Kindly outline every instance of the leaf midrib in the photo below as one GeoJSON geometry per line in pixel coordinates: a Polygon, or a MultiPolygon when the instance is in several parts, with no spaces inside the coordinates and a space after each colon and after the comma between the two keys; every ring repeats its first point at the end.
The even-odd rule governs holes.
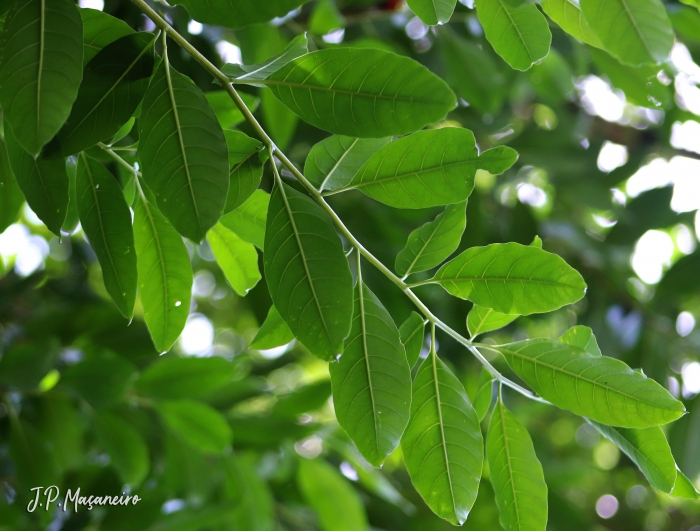
{"type": "Polygon", "coordinates": [[[438,375],[437,372],[437,357],[433,344],[432,361],[433,377],[435,384],[436,399],[437,405],[439,425],[440,427],[441,439],[445,461],[446,471],[452,503],[452,507],[455,518],[456,521],[460,521],[456,511],[456,503],[451,475],[449,457],[448,457],[446,440],[441,405],[442,405],[440,396],[438,375]]]}
{"type": "Polygon", "coordinates": [[[40,136],[41,99],[41,90],[45,42],[45,0],[41,0],[40,15],[40,35],[39,58],[38,68],[37,87],[37,104],[36,127],[37,141],[40,136]]]}
{"type": "Polygon", "coordinates": [[[469,276],[465,277],[436,277],[424,282],[425,284],[434,283],[438,284],[452,282],[452,283],[463,282],[483,281],[502,282],[513,282],[520,283],[524,282],[553,285],[568,288],[579,289],[579,286],[553,281],[533,279],[508,277],[478,277],[469,276]]]}
{"type": "Polygon", "coordinates": [[[510,450],[508,443],[507,431],[505,419],[505,414],[503,402],[499,399],[499,418],[503,434],[503,442],[506,454],[507,463],[510,482],[513,498],[513,503],[515,507],[515,511],[518,529],[520,529],[520,512],[518,506],[518,501],[516,490],[515,490],[513,469],[511,465],[510,450]]]}
{"type": "Polygon", "coordinates": [[[623,7],[633,27],[649,56],[653,58],[654,56],[646,40],[637,23],[636,18],[634,18],[632,13],[627,3],[627,0],[619,0],[623,7]]]}
{"type": "Polygon", "coordinates": [[[511,25],[517,33],[519,39],[523,46],[526,50],[531,62],[533,62],[533,57],[529,47],[523,37],[518,26],[515,23],[513,17],[504,4],[503,0],[499,0],[501,8],[508,17],[510,21],[511,25]]]}
{"type": "Polygon", "coordinates": [[[319,187],[319,191],[323,191],[327,182],[331,177],[348,154],[355,146],[360,139],[359,138],[355,138],[352,143],[343,153],[338,159],[326,176],[319,187]]]}
{"type": "Polygon", "coordinates": [[[375,434],[375,446],[378,456],[380,456],[379,445],[379,432],[377,408],[372,381],[371,369],[369,361],[369,355],[367,343],[367,331],[365,315],[364,292],[364,286],[362,280],[362,275],[360,265],[358,259],[358,292],[360,311],[363,355],[367,372],[368,388],[370,396],[375,434]]]}
{"type": "Polygon", "coordinates": [[[445,210],[439,217],[441,219],[437,220],[437,219],[432,222],[434,227],[430,235],[424,242],[419,252],[415,254],[413,261],[410,264],[405,273],[405,277],[411,274],[413,268],[418,260],[422,255],[428,245],[433,239],[436,233],[442,225],[447,217],[445,210]]]}

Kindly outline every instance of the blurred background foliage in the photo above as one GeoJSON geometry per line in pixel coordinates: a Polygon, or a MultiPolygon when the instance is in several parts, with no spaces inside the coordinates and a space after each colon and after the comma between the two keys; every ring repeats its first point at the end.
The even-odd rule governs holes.
{"type": "MultiPolygon", "coordinates": [[[[163,356],[154,350],[139,309],[131,324],[125,321],[105,293],[97,261],[80,231],[61,239],[54,237],[25,205],[16,224],[16,214],[0,208],[0,349],[0,530],[301,530],[356,531],[365,519],[376,530],[436,531],[452,527],[429,511],[412,488],[398,449],[381,471],[365,464],[333,417],[327,366],[295,343],[264,351],[248,348],[272,304],[263,279],[244,299],[233,293],[207,245],[187,244],[195,274],[191,316],[177,347],[163,356]],[[30,487],[53,484],[90,494],[138,493],[143,500],[135,507],[102,507],[74,512],[26,510],[30,487]],[[177,409],[161,406],[163,400],[177,401],[177,409]]],[[[636,70],[570,38],[552,22],[553,46],[549,56],[526,73],[515,72],[492,52],[468,0],[461,0],[450,24],[430,30],[398,0],[316,0],[274,22],[233,31],[194,23],[183,8],[154,4],[211,61],[256,63],[280,52],[293,37],[308,30],[312,49],[338,46],[375,47],[410,56],[448,80],[462,101],[443,124],[473,129],[481,150],[506,143],[521,153],[517,165],[499,178],[480,170],[469,204],[467,228],[460,249],[496,242],[530,243],[535,236],[582,273],[589,287],[585,300],[547,315],[523,317],[490,336],[500,342],[557,336],[575,323],[592,326],[602,351],[642,370],[684,401],[690,413],[667,432],[679,467],[700,486],[700,327],[700,249],[700,11],[681,2],[666,3],[678,37],[670,63],[636,70]]],[[[550,531],[700,531],[700,504],[655,492],[625,455],[576,416],[508,392],[507,404],[531,433],[549,485],[550,531]]],[[[409,232],[435,216],[440,210],[394,210],[353,191],[329,200],[354,234],[385,264],[392,265],[409,232]]],[[[302,122],[263,89],[243,87],[248,102],[278,145],[301,167],[310,148],[327,135],[302,122]]],[[[188,56],[173,47],[170,62],[207,92],[222,124],[255,136],[207,73],[188,56]]],[[[439,317],[463,334],[470,303],[451,297],[438,287],[425,286],[418,292],[439,317]]],[[[481,367],[465,349],[438,334],[440,355],[456,372],[474,397],[481,367]]],[[[400,324],[413,310],[401,292],[368,267],[364,279],[400,324]]],[[[80,6],[105,10],[137,29],[153,30],[152,24],[127,0],[82,0],[80,6]]],[[[465,528],[499,529],[491,484],[482,480],[479,497],[465,528]]],[[[133,195],[133,180],[110,160],[103,160],[133,195]]],[[[269,191],[273,182],[267,166],[262,187],[269,191]]],[[[136,127],[120,144],[136,142],[136,127]]]]}

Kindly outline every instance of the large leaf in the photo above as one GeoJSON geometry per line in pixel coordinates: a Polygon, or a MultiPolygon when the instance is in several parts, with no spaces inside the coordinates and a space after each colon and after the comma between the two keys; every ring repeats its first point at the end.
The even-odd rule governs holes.
{"type": "Polygon", "coordinates": [[[582,11],[580,5],[579,0],[543,0],[542,7],[546,14],[554,21],[565,31],[582,42],[598,48],[603,48],[599,38],[591,28],[582,11]]]}
{"type": "Polygon", "coordinates": [[[407,0],[407,3],[410,8],[426,25],[433,25],[443,24],[449,21],[456,6],[457,0],[407,0]]]}
{"type": "Polygon", "coordinates": [[[413,273],[428,270],[438,265],[457,249],[466,226],[466,201],[449,206],[431,222],[425,224],[411,233],[404,249],[397,255],[395,268],[397,273],[402,276],[407,276],[413,273]]]}
{"type": "Polygon", "coordinates": [[[110,464],[115,468],[124,484],[128,484],[133,488],[137,488],[147,476],[149,469],[149,456],[147,446],[139,432],[126,421],[114,414],[104,411],[96,411],[94,419],[100,442],[110,458],[110,464]]]}
{"type": "Polygon", "coordinates": [[[362,455],[374,466],[380,466],[398,445],[409,419],[411,399],[411,375],[404,348],[397,329],[391,317],[379,300],[359,278],[355,291],[353,324],[339,361],[329,364],[333,391],[334,405],[338,421],[354,442],[362,455]]]}
{"type": "Polygon", "coordinates": [[[312,200],[286,185],[276,185],[270,200],[265,238],[264,268],[269,291],[275,306],[294,334],[314,355],[326,360],[334,359],[342,350],[343,341],[350,331],[353,305],[352,278],[340,240],[325,212],[312,200]]]}
{"type": "Polygon", "coordinates": [[[198,358],[182,358],[168,355],[159,359],[142,372],[135,386],[137,392],[150,397],[164,399],[189,398],[199,398],[207,395],[220,388],[230,381],[234,370],[233,364],[220,357],[198,358]]]}
{"type": "Polygon", "coordinates": [[[43,153],[36,158],[25,151],[15,138],[12,129],[5,123],[5,136],[9,161],[17,182],[29,205],[36,214],[54,234],[60,236],[60,231],[67,214],[69,198],[69,180],[66,168],[66,161],[57,150],[52,150],[51,154],[43,153]]]}
{"type": "Polygon", "coordinates": [[[143,32],[126,36],[104,47],[86,66],[77,99],[66,122],[58,134],[62,152],[66,156],[75,154],[115,135],[124,124],[128,122],[144,96],[154,66],[153,45],[156,38],[153,34],[143,32]]]}
{"type": "Polygon", "coordinates": [[[155,196],[160,210],[179,233],[196,242],[202,241],[208,231],[222,215],[229,188],[227,147],[221,127],[202,92],[192,81],[170,67],[167,60],[163,60],[156,69],[144,98],[139,123],[139,137],[138,156],[142,166],[143,178],[155,196]]]}
{"type": "Polygon", "coordinates": [[[134,209],[134,237],[137,257],[139,293],[144,312],[144,317],[155,346],[158,352],[166,352],[171,348],[184,328],[189,314],[193,277],[189,256],[182,238],[168,222],[162,214],[142,196],[136,202],[134,209]]]}
{"type": "Polygon", "coordinates": [[[544,58],[548,53],[552,38],[547,21],[534,4],[529,2],[516,6],[507,0],[477,0],[476,5],[478,16],[487,39],[497,53],[514,69],[523,71],[528,69],[536,62],[544,58]]]}
{"type": "Polygon", "coordinates": [[[604,48],[623,63],[632,66],[638,66],[649,63],[660,63],[667,60],[674,43],[674,34],[669,17],[661,0],[580,0],[582,11],[591,28],[599,38],[604,48]]]}
{"type": "Polygon", "coordinates": [[[77,95],[82,76],[83,54],[83,28],[79,10],[73,0],[25,0],[14,2],[5,22],[0,43],[0,104],[4,111],[4,119],[11,124],[20,145],[32,155],[38,155],[43,145],[53,138],[68,117],[77,95]]]}
{"type": "Polygon", "coordinates": [[[531,387],[540,395],[559,407],[590,418],[603,424],[631,428],[644,428],[668,423],[681,417],[686,412],[683,404],[672,397],[663,387],[640,372],[635,371],[619,360],[602,356],[594,356],[578,347],[547,339],[535,339],[492,347],[503,355],[511,368],[531,387]]]}
{"type": "Polygon", "coordinates": [[[320,50],[295,59],[263,81],[283,103],[308,123],[336,134],[358,137],[382,137],[410,133],[443,118],[456,105],[456,98],[446,83],[415,61],[376,49],[335,48],[320,50]]]}
{"type": "Polygon", "coordinates": [[[261,277],[258,267],[258,255],[254,246],[240,238],[236,233],[229,229],[221,223],[217,223],[207,234],[207,240],[218,263],[227,279],[238,295],[244,296],[257,284],[261,277]]]}
{"type": "Polygon", "coordinates": [[[408,361],[409,367],[413,367],[417,362],[424,343],[425,325],[425,321],[423,317],[416,312],[412,312],[410,316],[403,322],[399,329],[400,338],[406,352],[406,357],[408,361]]]}
{"type": "Polygon", "coordinates": [[[276,348],[287,344],[293,340],[294,336],[289,328],[279,314],[274,305],[272,305],[269,311],[266,319],[259,329],[250,346],[251,348],[261,350],[276,348]]]}
{"type": "Polygon", "coordinates": [[[603,356],[591,328],[581,325],[576,326],[572,327],[562,334],[562,336],[557,340],[562,343],[576,346],[595,356],[603,356]]]}
{"type": "Polygon", "coordinates": [[[494,487],[496,503],[499,510],[501,524],[506,531],[545,531],[547,522],[548,511],[547,490],[542,467],[537,457],[531,438],[527,431],[499,399],[494,410],[490,423],[486,445],[491,481],[494,487]]]}
{"type": "Polygon", "coordinates": [[[11,167],[4,139],[0,138],[0,234],[12,224],[16,222],[19,217],[21,208],[25,200],[24,196],[18,184],[13,171],[11,167]]]}
{"type": "Polygon", "coordinates": [[[440,268],[434,278],[428,282],[438,283],[454,296],[470,300],[478,305],[501,313],[523,315],[548,312],[577,301],[584,296],[586,288],[583,278],[560,257],[538,248],[513,243],[470,248],[440,268]]]}
{"type": "Polygon", "coordinates": [[[302,55],[308,53],[308,40],[305,33],[296,37],[285,49],[283,53],[272,57],[262,63],[251,65],[231,64],[227,64],[220,70],[228,77],[235,78],[235,82],[240,83],[248,83],[255,84],[254,81],[265,79],[278,70],[288,62],[302,55]]]}
{"type": "Polygon", "coordinates": [[[519,317],[518,315],[505,314],[497,312],[490,308],[485,308],[475,304],[470,311],[467,317],[467,327],[472,338],[483,333],[496,330],[506,326],[519,317]]]}
{"type": "Polygon", "coordinates": [[[463,525],[476,499],[483,466],[483,442],[478,419],[461,383],[433,351],[423,362],[414,380],[410,421],[401,443],[405,463],[415,488],[435,513],[455,525],[463,525]]]}
{"type": "Polygon", "coordinates": [[[118,182],[110,172],[99,162],[81,153],[79,160],[76,187],[79,214],[82,227],[101,265],[105,287],[123,315],[128,318],[132,318],[137,288],[137,260],[130,211],[118,182]]]}
{"type": "Polygon", "coordinates": [[[223,26],[231,28],[237,28],[268,21],[276,17],[281,17],[309,0],[280,0],[260,2],[256,0],[219,0],[203,2],[199,0],[174,0],[173,3],[184,6],[192,18],[200,22],[216,26],[223,26]]]}
{"type": "Polygon", "coordinates": [[[232,430],[225,418],[218,411],[203,403],[185,399],[172,401],[160,402],[156,404],[156,408],[165,421],[169,428],[183,440],[199,450],[206,453],[220,454],[231,444],[232,436],[232,430]]]}
{"type": "Polygon", "coordinates": [[[243,204],[254,192],[260,184],[263,171],[263,163],[261,156],[262,143],[238,131],[228,131],[224,131],[228,149],[228,159],[230,167],[230,186],[225,206],[224,213],[229,213],[243,204]]]}
{"type": "Polygon", "coordinates": [[[310,151],[305,163],[304,172],[305,177],[320,191],[327,190],[336,190],[348,185],[359,169],[366,161],[380,149],[390,142],[391,138],[369,139],[354,138],[334,135],[316,144],[310,151]]]}
{"type": "Polygon", "coordinates": [[[368,526],[363,504],[357,493],[350,485],[346,479],[342,477],[338,471],[322,460],[311,460],[301,459],[298,466],[297,479],[300,490],[309,505],[314,509],[318,516],[320,527],[323,531],[368,531],[368,526]]]}
{"type": "Polygon", "coordinates": [[[104,12],[96,9],[84,8],[79,9],[83,24],[84,49],[83,66],[87,65],[92,58],[107,45],[125,36],[130,35],[135,33],[127,23],[104,12]]]}
{"type": "Polygon", "coordinates": [[[263,251],[264,247],[265,230],[270,197],[268,193],[258,188],[244,203],[221,218],[220,222],[227,228],[233,231],[245,241],[253,244],[263,251]]]}
{"type": "Polygon", "coordinates": [[[675,461],[665,435],[660,427],[656,426],[643,429],[637,429],[615,428],[603,425],[594,421],[588,420],[591,425],[605,437],[617,445],[639,468],[653,487],[664,492],[669,493],[673,490],[676,483],[677,474],[675,461]]]}
{"type": "Polygon", "coordinates": [[[466,200],[473,190],[476,171],[479,167],[478,154],[473,133],[469,130],[456,128],[444,128],[419,132],[390,143],[381,149],[362,166],[347,188],[360,190],[365,194],[385,204],[399,208],[420,208],[457,203],[466,200]]]}

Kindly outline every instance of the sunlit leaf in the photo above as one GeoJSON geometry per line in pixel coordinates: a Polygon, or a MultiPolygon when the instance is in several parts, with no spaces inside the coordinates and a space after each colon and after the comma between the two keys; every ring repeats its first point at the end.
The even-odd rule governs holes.
{"type": "Polygon", "coordinates": [[[497,330],[509,324],[520,316],[518,315],[513,315],[497,312],[490,308],[485,308],[475,304],[470,311],[467,317],[467,327],[472,337],[487,332],[497,330]]]}
{"type": "Polygon", "coordinates": [[[693,483],[679,470],[677,470],[677,479],[672,494],[675,497],[695,500],[700,499],[700,494],[693,483]]]}
{"type": "Polygon", "coordinates": [[[245,241],[256,245],[259,249],[264,250],[264,245],[265,231],[270,195],[263,190],[257,189],[244,203],[221,218],[220,222],[227,228],[233,231],[245,241]]]}
{"type": "MultiPolygon", "coordinates": [[[[224,130],[234,127],[244,121],[245,119],[242,113],[225,90],[205,92],[205,97],[215,114],[219,123],[224,130]]],[[[244,92],[238,94],[244,102],[246,106],[251,112],[255,112],[258,107],[260,100],[254,96],[244,92]]]]}
{"type": "Polygon", "coordinates": [[[457,0],[407,0],[408,7],[427,25],[436,26],[434,25],[443,24],[449,21],[456,6],[457,0]]]}
{"type": "Polygon", "coordinates": [[[83,58],[83,68],[101,50],[109,44],[121,38],[136,33],[125,22],[102,11],[96,9],[84,8],[79,8],[80,14],[83,24],[84,51],[83,58]]]}
{"type": "Polygon", "coordinates": [[[577,325],[567,330],[558,340],[558,341],[562,343],[576,346],[595,356],[601,356],[602,354],[595,337],[591,328],[581,325],[577,325]]]}
{"type": "Polygon", "coordinates": [[[249,83],[253,84],[257,80],[267,79],[272,74],[278,70],[288,62],[304,54],[308,53],[308,41],[306,33],[296,36],[281,54],[271,57],[266,61],[258,64],[250,65],[233,64],[229,63],[225,65],[221,70],[227,76],[235,79],[237,83],[249,83]]]}
{"type": "Polygon", "coordinates": [[[582,11],[578,0],[543,0],[542,7],[546,14],[565,31],[577,39],[585,43],[598,48],[602,48],[603,46],[599,38],[591,28],[582,11]]]}
{"type": "Polygon", "coordinates": [[[244,296],[257,284],[261,277],[258,267],[258,255],[254,246],[242,239],[235,233],[219,222],[207,233],[207,240],[218,263],[227,279],[238,295],[244,296]]]}
{"type": "Polygon", "coordinates": [[[259,350],[266,350],[282,346],[287,344],[294,339],[294,335],[279,314],[274,305],[272,305],[269,311],[266,319],[259,329],[250,346],[251,348],[259,350]]]}
{"type": "Polygon", "coordinates": [[[399,329],[400,338],[403,345],[404,345],[409,366],[412,368],[417,362],[424,343],[425,325],[425,319],[419,314],[413,311],[410,316],[403,322],[399,329]]]}
{"type": "Polygon", "coordinates": [[[219,454],[230,446],[233,434],[231,428],[226,420],[218,411],[203,403],[191,400],[184,399],[178,400],[159,402],[155,406],[158,412],[163,418],[168,427],[176,433],[180,438],[199,450],[206,453],[219,454]]]}

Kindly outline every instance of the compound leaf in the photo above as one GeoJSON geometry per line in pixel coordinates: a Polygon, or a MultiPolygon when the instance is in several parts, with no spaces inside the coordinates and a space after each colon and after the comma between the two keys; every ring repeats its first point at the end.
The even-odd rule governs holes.
{"type": "Polygon", "coordinates": [[[424,343],[425,325],[425,321],[423,317],[416,312],[412,312],[410,316],[404,322],[399,329],[399,333],[402,344],[404,345],[409,366],[412,368],[417,362],[424,343]]]}
{"type": "Polygon", "coordinates": [[[258,255],[254,246],[241,238],[234,232],[221,223],[217,223],[207,234],[207,239],[217,262],[231,285],[239,296],[244,296],[257,284],[261,277],[258,265],[258,255]]]}
{"type": "Polygon", "coordinates": [[[490,308],[485,308],[475,304],[470,311],[467,317],[467,327],[472,338],[480,334],[491,331],[497,330],[506,326],[519,317],[519,315],[504,314],[496,311],[490,308]]]}
{"type": "Polygon", "coordinates": [[[484,367],[482,367],[474,400],[474,407],[480,422],[483,421],[488,411],[492,401],[493,395],[493,384],[495,380],[492,374],[484,367]]]}

